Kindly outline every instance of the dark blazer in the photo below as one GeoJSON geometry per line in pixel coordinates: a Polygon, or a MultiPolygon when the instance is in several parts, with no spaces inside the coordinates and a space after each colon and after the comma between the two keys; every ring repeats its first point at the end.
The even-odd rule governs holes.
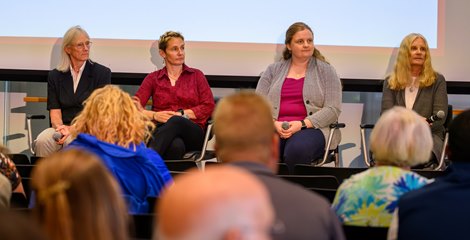
{"type": "Polygon", "coordinates": [[[69,125],[73,119],[83,108],[83,101],[87,99],[95,89],[111,83],[111,72],[109,68],[89,60],[84,64],[86,64],[80,79],[76,92],[73,91],[73,79],[70,71],[65,72],[61,72],[56,69],[49,72],[48,79],[48,94],[47,109],[61,109],[63,125],[69,125]]]}
{"type": "Polygon", "coordinates": [[[469,235],[470,209],[469,205],[470,201],[470,163],[466,162],[453,162],[446,171],[444,176],[437,178],[435,182],[427,185],[420,189],[408,192],[400,198],[398,205],[398,239],[425,239],[429,240],[438,239],[468,239],[469,235]]]}
{"type": "Polygon", "coordinates": [[[235,162],[230,164],[240,167],[249,171],[255,175],[263,182],[271,196],[271,200],[275,210],[276,218],[284,224],[285,228],[283,232],[278,234],[274,234],[273,239],[307,239],[324,240],[345,239],[341,225],[337,217],[331,209],[328,201],[324,198],[316,194],[305,189],[299,185],[288,182],[280,178],[274,174],[266,167],[260,164],[249,162],[235,162]]]}
{"type": "MultiPolygon", "coordinates": [[[[412,109],[423,117],[427,118],[435,114],[440,110],[444,111],[446,115],[451,113],[447,113],[448,105],[448,100],[446,84],[444,76],[438,73],[435,83],[428,87],[423,88],[419,88],[415,102],[412,109]]],[[[403,90],[396,91],[389,88],[387,79],[385,80],[383,86],[382,109],[382,113],[394,106],[401,106],[405,107],[405,91],[403,90]]],[[[431,127],[433,138],[433,152],[437,159],[439,159],[442,152],[445,129],[443,125],[445,121],[445,118],[441,120],[435,121],[431,127]]]]}

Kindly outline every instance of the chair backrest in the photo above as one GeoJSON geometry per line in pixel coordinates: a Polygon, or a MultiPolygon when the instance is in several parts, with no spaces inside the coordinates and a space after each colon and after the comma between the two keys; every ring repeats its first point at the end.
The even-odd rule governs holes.
{"type": "Polygon", "coordinates": [[[387,239],[388,229],[387,227],[371,227],[355,226],[343,225],[343,229],[347,240],[383,240],[387,239]]]}
{"type": "Polygon", "coordinates": [[[333,203],[333,201],[336,195],[337,189],[318,188],[317,188],[308,188],[309,190],[318,194],[326,198],[329,202],[329,203],[333,203]]]}
{"type": "Polygon", "coordinates": [[[288,167],[286,163],[278,163],[278,170],[277,174],[280,175],[288,175],[290,174],[289,171],[288,167]]]}
{"type": "Polygon", "coordinates": [[[164,161],[169,171],[178,171],[180,172],[185,171],[191,169],[189,168],[197,167],[196,163],[192,160],[167,160],[165,161],[164,161]]]}
{"type": "Polygon", "coordinates": [[[155,214],[155,209],[157,202],[158,204],[159,197],[155,196],[148,196],[150,197],[146,197],[148,198],[146,199],[149,206],[149,209],[148,214],[155,214]]]}
{"type": "Polygon", "coordinates": [[[24,194],[23,193],[15,192],[13,192],[10,198],[10,208],[15,209],[23,209],[28,208],[28,201],[24,194]]]}
{"type": "Polygon", "coordinates": [[[129,227],[130,229],[130,234],[133,240],[134,239],[152,239],[152,235],[154,226],[156,220],[156,216],[153,214],[135,214],[130,216],[132,220],[129,227]]]}
{"type": "Polygon", "coordinates": [[[428,170],[416,169],[412,169],[412,171],[419,174],[420,175],[429,179],[433,179],[444,175],[445,173],[444,171],[438,170],[428,170]]]}
{"type": "Polygon", "coordinates": [[[35,165],[27,164],[16,164],[16,167],[20,176],[23,177],[29,178],[31,177],[31,173],[35,165]]]}
{"type": "Polygon", "coordinates": [[[444,121],[444,126],[446,129],[446,131],[448,127],[453,118],[453,105],[448,104],[448,109],[445,122],[444,121]]]}
{"type": "Polygon", "coordinates": [[[297,164],[294,169],[294,173],[297,175],[328,175],[335,176],[339,182],[340,183],[341,183],[352,175],[363,171],[367,169],[368,168],[352,168],[330,167],[319,167],[303,164],[297,164]]]}
{"type": "Polygon", "coordinates": [[[314,176],[300,175],[277,175],[280,177],[291,182],[299,184],[306,188],[317,188],[336,189],[339,187],[339,183],[336,177],[331,175],[314,176]]]}
{"type": "Polygon", "coordinates": [[[23,154],[10,154],[9,156],[12,161],[16,164],[31,164],[29,159],[27,155],[23,154]]]}

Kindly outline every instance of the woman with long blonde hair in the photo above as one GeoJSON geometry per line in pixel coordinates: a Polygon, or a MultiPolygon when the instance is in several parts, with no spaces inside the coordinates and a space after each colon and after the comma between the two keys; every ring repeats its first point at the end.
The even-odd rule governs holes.
{"type": "Polygon", "coordinates": [[[128,228],[129,224],[126,206],[117,182],[97,157],[85,151],[72,149],[59,152],[40,161],[32,173],[32,187],[36,194],[35,206],[33,211],[36,218],[50,240],[73,240],[90,239],[113,240],[124,240],[129,239],[128,228]]]}
{"type": "Polygon", "coordinates": [[[158,196],[162,188],[173,181],[171,176],[161,157],[154,151],[146,147],[146,142],[151,135],[154,125],[142,112],[138,110],[129,94],[123,91],[116,86],[108,85],[93,92],[85,102],[83,111],[72,121],[72,136],[77,138],[69,145],[88,150],[98,155],[117,179],[128,202],[130,213],[146,213],[149,208],[146,198],[158,196]]]}
{"type": "MultiPolygon", "coordinates": [[[[382,108],[382,112],[386,111],[394,106],[402,106],[413,110],[422,116],[423,120],[436,114],[440,111],[444,112],[445,116],[452,113],[447,113],[448,105],[448,101],[446,83],[444,76],[434,70],[431,63],[431,57],[428,43],[423,35],[416,33],[411,33],[402,40],[393,72],[390,75],[384,82],[383,89],[382,108]]],[[[433,137],[433,153],[429,162],[419,167],[429,167],[436,163],[441,155],[442,151],[445,130],[443,125],[446,118],[444,117],[430,124],[433,137]]]]}

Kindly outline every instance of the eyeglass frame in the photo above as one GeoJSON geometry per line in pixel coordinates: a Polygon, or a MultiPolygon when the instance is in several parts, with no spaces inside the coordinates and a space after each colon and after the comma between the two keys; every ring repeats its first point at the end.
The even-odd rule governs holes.
{"type": "Polygon", "coordinates": [[[93,43],[94,42],[88,41],[84,42],[83,42],[75,44],[70,44],[71,47],[73,47],[78,50],[82,50],[86,47],[85,46],[89,49],[90,49],[93,43]]]}

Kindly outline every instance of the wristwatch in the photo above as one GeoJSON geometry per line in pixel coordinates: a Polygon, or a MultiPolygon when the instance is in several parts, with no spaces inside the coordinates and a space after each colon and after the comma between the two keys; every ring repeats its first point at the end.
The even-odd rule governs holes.
{"type": "Polygon", "coordinates": [[[184,110],[182,109],[178,109],[177,112],[178,112],[182,115],[180,116],[184,116],[184,110]]]}
{"type": "Polygon", "coordinates": [[[300,121],[302,125],[301,126],[301,130],[308,128],[307,127],[307,126],[304,120],[300,120],[300,121]]]}

